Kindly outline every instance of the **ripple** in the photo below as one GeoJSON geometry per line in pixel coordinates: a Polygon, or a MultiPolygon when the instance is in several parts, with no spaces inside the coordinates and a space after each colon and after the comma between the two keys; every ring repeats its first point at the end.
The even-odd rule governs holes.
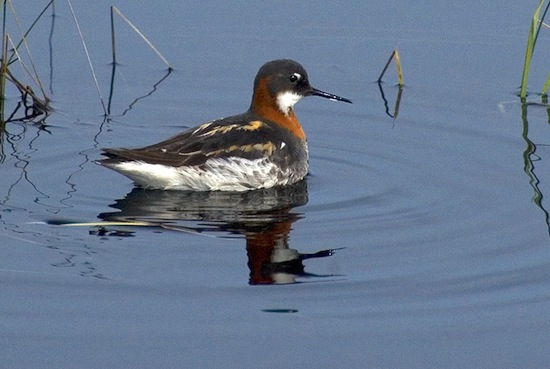
{"type": "MultiPolygon", "coordinates": [[[[442,304],[452,306],[453,302],[468,297],[475,306],[477,294],[484,294],[483,301],[512,304],[533,299],[545,282],[545,276],[536,277],[528,293],[521,292],[521,280],[528,280],[538,259],[549,260],[542,238],[546,240],[543,215],[531,201],[533,194],[524,170],[523,152],[525,144],[520,136],[512,138],[508,129],[496,130],[494,126],[461,121],[465,116],[456,118],[437,115],[424,121],[411,121],[392,127],[372,123],[338,131],[338,137],[326,137],[310,145],[312,173],[308,180],[310,201],[305,207],[306,220],[310,221],[305,238],[322,238],[325,243],[348,247],[350,278],[360,284],[375,280],[390,282],[408,289],[413,278],[432,290],[442,304]],[[511,283],[513,289],[497,287],[511,283]],[[432,285],[436,280],[441,285],[437,289],[432,285]]],[[[406,294],[400,293],[396,298],[407,299],[406,294]]],[[[419,294],[414,301],[423,299],[419,294]]]]}

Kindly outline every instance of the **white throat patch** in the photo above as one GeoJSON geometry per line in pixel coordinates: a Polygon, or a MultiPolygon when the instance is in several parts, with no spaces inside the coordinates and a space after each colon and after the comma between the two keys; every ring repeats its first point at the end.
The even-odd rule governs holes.
{"type": "Polygon", "coordinates": [[[279,93],[277,96],[277,104],[280,110],[287,116],[289,112],[293,107],[303,96],[291,91],[287,91],[285,92],[279,93]]]}

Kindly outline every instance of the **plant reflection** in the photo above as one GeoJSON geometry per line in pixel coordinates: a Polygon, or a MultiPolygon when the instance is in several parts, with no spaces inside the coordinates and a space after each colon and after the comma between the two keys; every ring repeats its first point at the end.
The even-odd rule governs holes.
{"type": "MultiPolygon", "coordinates": [[[[2,193],[0,200],[0,204],[8,207],[13,193],[16,187],[29,185],[36,196],[35,203],[40,203],[39,198],[48,198],[48,195],[33,182],[28,168],[31,163],[32,153],[39,151],[34,145],[41,135],[45,132],[49,133],[45,126],[37,126],[39,129],[34,132],[34,136],[27,141],[24,140],[28,127],[25,123],[16,126],[21,128],[21,131],[17,133],[12,133],[5,131],[0,133],[0,165],[4,164],[8,158],[12,161],[11,165],[19,172],[14,176],[5,175],[5,177],[2,189],[6,193],[2,193]],[[8,179],[12,181],[8,185],[8,179]]],[[[28,192],[28,196],[32,195],[28,192]]]]}
{"type": "Polygon", "coordinates": [[[311,254],[303,254],[289,247],[289,236],[293,223],[303,216],[293,208],[306,204],[308,200],[306,180],[293,185],[238,193],[234,192],[189,192],[134,189],[124,198],[110,206],[120,211],[99,214],[99,216],[105,223],[96,234],[102,236],[113,234],[131,236],[130,232],[108,230],[109,224],[121,224],[160,227],[164,229],[188,233],[213,235],[217,237],[244,237],[246,241],[250,284],[276,284],[295,283],[298,277],[328,277],[328,275],[316,275],[305,272],[303,261],[309,258],[318,258],[332,255],[334,250],[324,250],[311,254]]]}
{"type": "MultiPolygon", "coordinates": [[[[123,116],[133,109],[133,108],[138,102],[151,96],[156,92],[158,88],[168,77],[173,71],[170,67],[161,78],[157,82],[153,84],[150,91],[141,96],[135,98],[126,108],[119,116],[123,116]]],[[[116,63],[113,63],[112,67],[112,71],[110,87],[108,103],[107,108],[107,116],[111,116],[111,113],[114,93],[115,83],[116,67],[116,63]]]]}
{"type": "Polygon", "coordinates": [[[397,119],[399,113],[399,109],[401,101],[403,89],[403,85],[398,85],[398,90],[394,106],[393,112],[390,112],[390,109],[388,101],[385,95],[383,87],[383,83],[380,81],[377,82],[378,85],[381,97],[384,103],[385,109],[386,114],[390,117],[394,119],[394,120],[397,119]]]}
{"type": "MultiPolygon", "coordinates": [[[[526,143],[526,147],[523,153],[524,167],[525,172],[529,178],[529,183],[534,191],[533,202],[542,210],[548,230],[550,236],[550,216],[548,211],[545,207],[543,201],[544,196],[540,188],[540,181],[535,171],[536,167],[535,163],[541,160],[540,156],[536,154],[537,146],[529,137],[528,106],[531,105],[537,105],[548,106],[543,99],[543,104],[535,104],[529,103],[524,99],[522,99],[522,110],[521,108],[522,115],[523,129],[522,136],[526,143]]],[[[549,116],[549,125],[550,123],[550,106],[546,109],[549,116]]]]}

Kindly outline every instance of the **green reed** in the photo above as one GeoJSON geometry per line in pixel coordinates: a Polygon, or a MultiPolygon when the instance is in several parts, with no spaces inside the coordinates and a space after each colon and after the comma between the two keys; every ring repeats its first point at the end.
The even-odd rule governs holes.
{"type": "MultiPolygon", "coordinates": [[[[550,6],[550,1],[546,2],[546,0],[540,0],[532,18],[528,35],[527,44],[520,88],[520,92],[519,96],[523,99],[526,98],[527,94],[528,81],[531,65],[532,58],[539,34],[545,17],[550,6]],[[545,3],[547,4],[541,17],[540,15],[545,3]]],[[[541,92],[543,96],[547,96],[548,90],[550,86],[550,75],[549,73],[544,84],[541,92]]]]}

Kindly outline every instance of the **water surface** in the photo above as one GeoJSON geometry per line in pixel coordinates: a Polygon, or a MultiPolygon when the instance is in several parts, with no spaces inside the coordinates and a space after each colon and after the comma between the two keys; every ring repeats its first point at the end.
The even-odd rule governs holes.
{"type": "MultiPolygon", "coordinates": [[[[8,123],[2,142],[0,196],[1,357],[8,368],[183,367],[448,368],[539,368],[549,366],[550,268],[548,206],[548,114],[543,106],[522,107],[515,94],[520,78],[526,34],[533,8],[514,2],[379,2],[338,4],[280,2],[272,4],[220,4],[208,1],[195,4],[104,1],[73,5],[88,46],[108,116],[104,112],[67,4],[56,1],[56,17],[43,20],[29,41],[33,57],[56,109],[43,127],[27,123],[8,123]],[[199,194],[136,190],[126,178],[95,164],[102,147],[137,146],[149,144],[211,119],[244,111],[249,105],[253,77],[261,63],[279,57],[295,58],[307,68],[313,86],[350,98],[355,104],[334,104],[323,99],[307,98],[295,106],[309,139],[312,170],[306,181],[292,188],[243,194],[199,194]],[[396,119],[387,115],[376,78],[395,46],[400,50],[406,81],[396,119]],[[174,67],[173,73],[117,17],[117,65],[112,100],[108,105],[111,71],[109,5],[115,5],[140,28],[174,67]],[[102,222],[103,226],[60,226],[67,222],[102,222]]],[[[532,90],[545,78],[546,48],[540,48],[534,61],[532,90]]],[[[398,90],[391,72],[382,86],[392,114],[398,90]]],[[[32,20],[19,5],[23,25],[32,20]]],[[[544,33],[539,43],[550,41],[544,33]]]]}

